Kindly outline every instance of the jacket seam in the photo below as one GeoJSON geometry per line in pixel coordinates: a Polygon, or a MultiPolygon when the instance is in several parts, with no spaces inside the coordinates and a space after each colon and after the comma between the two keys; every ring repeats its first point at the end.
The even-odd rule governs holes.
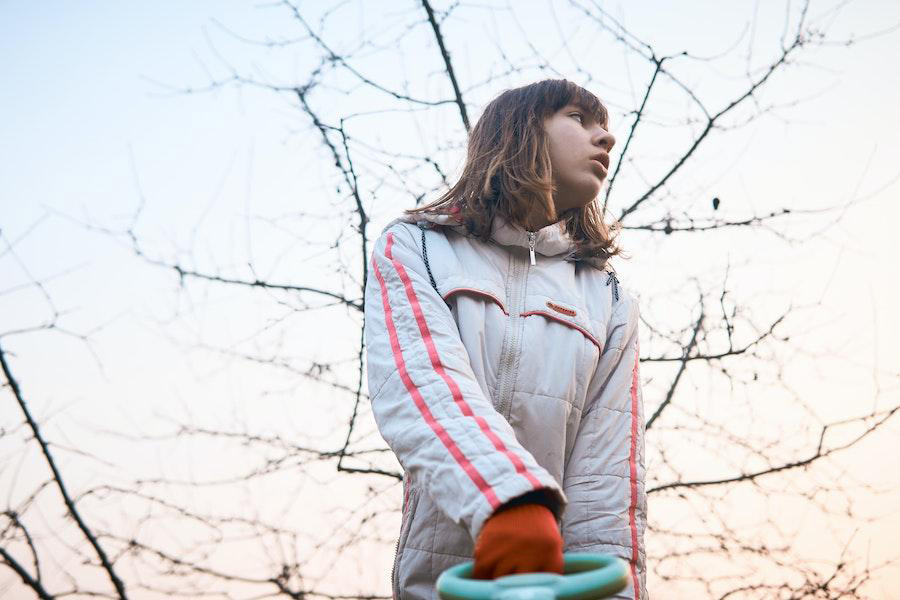
{"type": "Polygon", "coordinates": [[[395,370],[389,374],[379,386],[376,392],[372,394],[370,389],[370,403],[375,402],[384,388],[387,384],[389,382],[397,376],[399,377],[399,370],[395,370]]]}
{"type": "MultiPolygon", "coordinates": [[[[536,392],[514,388],[512,393],[526,393],[530,396],[556,400],[569,405],[572,408],[580,412],[583,411],[583,407],[580,407],[571,400],[565,397],[540,393],[541,392],[536,392]]],[[[497,387],[487,384],[488,389],[492,397],[498,393],[497,387]]]]}
{"type": "MultiPolygon", "coordinates": [[[[409,549],[430,554],[433,555],[437,555],[454,557],[471,559],[473,555],[469,554],[458,554],[450,552],[444,552],[437,550],[431,549],[412,546],[407,546],[409,549]]],[[[433,561],[430,568],[434,569],[433,568],[433,561]]]]}
{"type": "Polygon", "coordinates": [[[565,550],[570,551],[575,549],[586,548],[590,548],[598,546],[613,546],[620,547],[626,549],[631,550],[632,548],[631,544],[624,544],[616,542],[604,542],[600,541],[600,542],[572,545],[567,545],[565,550]]]}
{"type": "MultiPolygon", "coordinates": [[[[565,478],[563,482],[563,487],[565,487],[566,483],[574,479],[590,479],[591,481],[595,481],[600,478],[607,477],[613,477],[621,479],[630,479],[630,475],[621,475],[614,473],[604,473],[598,476],[597,474],[572,475],[565,478]]],[[[578,503],[576,500],[572,503],[578,503]]],[[[639,487],[643,487],[642,483],[639,487]]]]}
{"type": "Polygon", "coordinates": [[[597,405],[595,400],[588,412],[582,416],[586,416],[593,410],[606,410],[612,412],[618,412],[616,413],[631,415],[632,411],[628,409],[620,409],[612,407],[600,405],[597,405]]]}

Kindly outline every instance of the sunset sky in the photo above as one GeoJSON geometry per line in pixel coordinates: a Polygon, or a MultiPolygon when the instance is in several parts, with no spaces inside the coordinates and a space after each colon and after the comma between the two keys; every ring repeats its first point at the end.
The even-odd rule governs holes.
{"type": "MultiPolygon", "coordinates": [[[[235,68],[271,82],[302,78],[319,57],[252,45],[245,40],[302,35],[283,5],[232,2],[145,3],[7,1],[0,4],[0,105],[4,120],[0,162],[0,341],[47,436],[57,444],[74,489],[111,477],[119,482],[155,473],[226,473],[229,460],[210,448],[197,449],[191,465],[173,460],[185,447],[135,444],[128,435],[165,431],[176,421],[268,427],[274,421],[329,440],[347,415],[302,409],[312,392],[295,381],[225,356],[216,349],[241,347],[258,331],[261,355],[269,344],[295,356],[348,356],[356,342],[354,321],[335,309],[285,322],[282,340],[266,329],[277,316],[271,299],[220,289],[179,292],[176,276],[137,257],[120,232],[134,223],[146,255],[228,273],[254,261],[274,280],[327,286],[336,273],[301,243],[332,238],[335,195],[318,140],[292,96],[250,86],[203,89],[235,68]],[[43,324],[57,312],[59,330],[3,335],[43,324]],[[102,459],[87,468],[75,448],[102,459]],[[297,208],[318,214],[298,221],[297,208]]],[[[790,386],[829,421],[900,405],[900,235],[900,165],[895,144],[900,134],[899,3],[888,0],[852,1],[823,23],[836,40],[885,32],[852,46],[832,45],[811,51],[772,82],[768,98],[787,103],[748,127],[721,134],[677,182],[685,213],[709,218],[714,195],[736,216],[789,208],[799,212],[837,206],[826,215],[798,218],[797,238],[822,229],[816,238],[794,245],[764,233],[718,232],[698,242],[688,237],[665,241],[631,230],[622,234],[632,259],[618,266],[623,284],[648,300],[670,290],[690,291],[689,277],[717,281],[730,264],[735,293],[751,302],[761,323],[787,305],[801,307],[809,326],[795,329],[791,340],[811,353],[783,357],[790,386]]],[[[590,69],[595,80],[586,85],[611,104],[613,134],[624,140],[628,122],[624,112],[639,103],[647,66],[592,45],[590,27],[571,9],[551,17],[545,2],[523,2],[513,20],[471,7],[446,26],[447,39],[467,87],[484,80],[498,43],[526,36],[568,79],[583,82],[570,60],[590,69]],[[570,49],[559,45],[560,29],[579,32],[570,49]]],[[[655,2],[602,4],[664,55],[686,49],[699,58],[733,52],[734,59],[691,72],[691,82],[715,107],[731,96],[750,42],[761,56],[778,50],[784,3],[655,2]]],[[[900,530],[900,416],[853,449],[834,458],[847,472],[884,493],[860,493],[855,509],[877,521],[861,523],[849,546],[874,562],[900,557],[896,544],[900,530]]],[[[443,108],[399,129],[391,117],[361,119],[355,135],[368,140],[402,139],[411,153],[427,152],[432,136],[460,141],[458,117],[443,108]]],[[[434,45],[395,64],[361,60],[367,74],[382,81],[407,78],[417,94],[446,98],[449,89],[434,65],[434,45]]],[[[8,435],[0,438],[0,490],[19,496],[47,475],[34,451],[15,469],[18,447],[8,435]]],[[[387,185],[370,204],[373,234],[410,203],[410,195],[387,185]]],[[[535,69],[471,91],[470,119],[502,88],[539,79],[535,69]]],[[[637,167],[649,169],[680,151],[684,141],[662,130],[637,167]]],[[[349,48],[378,18],[367,14],[329,31],[330,42],[349,48]]],[[[641,305],[644,317],[664,323],[666,311],[688,310],[691,298],[678,296],[641,305]]],[[[882,570],[871,593],[885,599],[900,590],[900,568],[882,570]]],[[[717,383],[694,381],[710,411],[725,410],[717,383]]],[[[384,593],[387,556],[359,579],[384,593]]],[[[12,398],[1,393],[3,428],[21,421],[12,398]]],[[[0,570],[0,597],[18,597],[12,572],[0,570]]],[[[446,171],[457,174],[463,150],[443,148],[446,171]]],[[[665,97],[657,115],[678,115],[686,107],[665,97]]],[[[299,483],[314,509],[328,513],[322,497],[299,483]]],[[[836,3],[812,2],[812,15],[828,13],[836,3]]],[[[418,10],[415,5],[397,2],[394,13],[418,10]]],[[[821,532],[801,531],[813,548],[821,532]]],[[[313,519],[297,526],[320,536],[313,519]]],[[[645,402],[659,389],[652,381],[645,390],[645,402]]],[[[351,104],[352,94],[333,101],[351,104]]]]}

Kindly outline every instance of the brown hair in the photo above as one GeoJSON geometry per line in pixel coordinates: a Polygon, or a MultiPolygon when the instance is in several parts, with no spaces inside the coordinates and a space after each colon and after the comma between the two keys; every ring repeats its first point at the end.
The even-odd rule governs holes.
{"type": "Polygon", "coordinates": [[[553,186],[548,142],[543,121],[568,104],[573,104],[592,114],[598,123],[608,126],[608,110],[595,95],[570,81],[564,79],[542,81],[504,91],[488,104],[469,136],[466,162],[459,180],[438,199],[424,206],[404,211],[411,216],[425,212],[455,215],[468,231],[485,241],[490,239],[494,215],[498,214],[524,227],[527,218],[535,209],[541,210],[550,222],[564,221],[566,230],[576,244],[575,258],[597,257],[603,267],[607,259],[622,252],[614,243],[616,224],[609,228],[604,222],[602,208],[596,201],[557,215],[552,198],[553,186]]]}

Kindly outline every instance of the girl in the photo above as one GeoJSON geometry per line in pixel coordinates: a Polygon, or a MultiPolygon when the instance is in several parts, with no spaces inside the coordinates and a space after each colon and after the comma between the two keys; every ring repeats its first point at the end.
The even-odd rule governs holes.
{"type": "Polygon", "coordinates": [[[405,470],[402,524],[391,578],[395,600],[436,598],[435,581],[445,568],[474,558],[474,578],[491,578],[529,571],[562,571],[562,551],[614,553],[630,563],[632,582],[619,598],[646,599],[643,533],[646,520],[642,399],[638,371],[638,305],[607,268],[607,259],[619,253],[596,200],[607,174],[614,138],[608,131],[608,111],[593,94],[566,80],[548,80],[506,91],[489,104],[470,135],[466,164],[458,182],[440,198],[391,222],[375,244],[365,296],[368,386],[377,427],[405,470]]]}

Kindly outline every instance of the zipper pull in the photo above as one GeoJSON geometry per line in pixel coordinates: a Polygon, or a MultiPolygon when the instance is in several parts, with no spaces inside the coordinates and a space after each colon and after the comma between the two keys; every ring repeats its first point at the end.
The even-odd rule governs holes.
{"type": "Polygon", "coordinates": [[[528,236],[528,240],[530,257],[530,263],[532,266],[536,265],[535,248],[535,241],[536,233],[532,232],[527,232],[528,236]]]}

